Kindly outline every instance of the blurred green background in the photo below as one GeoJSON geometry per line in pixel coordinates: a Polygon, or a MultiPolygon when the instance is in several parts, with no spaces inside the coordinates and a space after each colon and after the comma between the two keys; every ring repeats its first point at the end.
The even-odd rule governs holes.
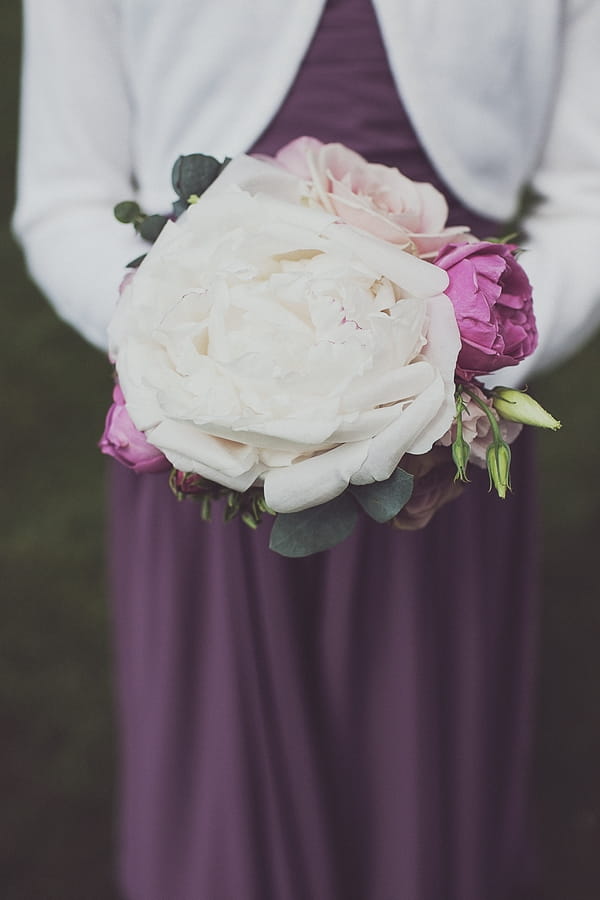
{"type": "MultiPolygon", "coordinates": [[[[103,572],[103,459],[95,449],[111,388],[110,370],[103,358],[58,321],[24,275],[21,258],[9,235],[8,219],[12,208],[18,89],[19,3],[5,0],[0,11],[0,53],[5,66],[0,86],[3,130],[0,138],[2,211],[1,269],[4,287],[0,395],[2,498],[0,517],[1,626],[0,635],[0,896],[4,900],[118,900],[113,881],[114,764],[111,701],[109,622],[103,572]]],[[[598,338],[573,361],[534,386],[536,394],[567,426],[558,435],[542,435],[539,444],[545,520],[544,604],[533,805],[540,827],[546,900],[597,900],[600,893],[600,608],[597,570],[600,557],[600,485],[597,470],[600,442],[597,384],[600,346],[598,338]]]]}

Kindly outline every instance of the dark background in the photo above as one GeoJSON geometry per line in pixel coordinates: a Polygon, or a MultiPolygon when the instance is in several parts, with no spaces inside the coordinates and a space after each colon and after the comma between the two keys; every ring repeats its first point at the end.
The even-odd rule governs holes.
{"type": "MultiPolygon", "coordinates": [[[[111,708],[109,621],[103,573],[103,457],[95,451],[112,385],[106,361],[57,319],[24,276],[21,258],[10,237],[8,221],[12,207],[18,92],[19,2],[4,0],[0,13],[0,54],[4,64],[0,86],[2,134],[0,138],[2,232],[0,262],[2,291],[0,423],[1,444],[0,563],[0,893],[1,900],[118,900],[112,883],[114,796],[113,726],[111,708]]],[[[598,474],[600,435],[598,388],[600,342],[598,338],[574,360],[533,386],[535,395],[565,423],[561,433],[539,435],[539,455],[544,497],[544,602],[533,806],[539,825],[546,900],[596,900],[600,895],[600,609],[597,571],[600,558],[600,481],[598,474]]]]}

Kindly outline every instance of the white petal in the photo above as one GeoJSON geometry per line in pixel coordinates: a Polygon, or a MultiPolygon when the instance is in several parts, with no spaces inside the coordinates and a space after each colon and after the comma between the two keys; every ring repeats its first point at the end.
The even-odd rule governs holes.
{"type": "Polygon", "coordinates": [[[385,241],[380,240],[367,233],[343,224],[336,223],[328,227],[327,233],[334,240],[353,251],[362,262],[371,266],[376,273],[388,277],[403,289],[409,295],[420,298],[426,298],[444,291],[449,282],[448,274],[439,267],[418,258],[385,241]]]}
{"type": "Polygon", "coordinates": [[[263,192],[298,205],[307,191],[305,180],[285,170],[252,156],[242,154],[232,159],[219,176],[202,196],[201,201],[219,195],[232,187],[242,189],[254,195],[263,192]]]}
{"type": "Polygon", "coordinates": [[[148,432],[148,438],[154,446],[158,447],[176,467],[184,471],[196,472],[227,486],[240,490],[245,490],[256,480],[261,468],[258,464],[258,454],[255,448],[208,435],[190,423],[165,420],[148,432]],[[236,487],[241,483],[245,487],[236,487]],[[210,469],[211,475],[206,474],[210,469]]]}
{"type": "Polygon", "coordinates": [[[456,362],[461,345],[461,339],[452,303],[445,294],[428,298],[427,302],[429,321],[427,328],[427,343],[424,348],[422,354],[433,366],[439,370],[444,380],[448,382],[454,382],[456,362]]]}
{"type": "Polygon", "coordinates": [[[348,407],[358,410],[370,410],[377,406],[389,403],[396,403],[403,400],[410,400],[422,392],[431,383],[435,376],[435,370],[428,362],[420,361],[395,370],[385,372],[361,379],[354,385],[346,400],[348,407]]]}
{"type": "MultiPolygon", "coordinates": [[[[387,480],[398,465],[403,455],[408,452],[413,452],[413,445],[423,430],[424,423],[430,424],[436,417],[445,400],[445,386],[441,378],[437,377],[435,381],[424,391],[385,429],[373,438],[368,444],[368,453],[361,467],[351,478],[352,483],[363,484],[387,480]]],[[[447,430],[447,426],[436,430],[436,436],[429,446],[447,430]]]]}
{"type": "Polygon", "coordinates": [[[284,468],[270,470],[264,474],[264,488],[266,503],[277,512],[289,513],[319,505],[332,499],[342,493],[348,485],[353,473],[362,465],[367,453],[367,441],[349,444],[343,444],[327,452],[284,468]]]}

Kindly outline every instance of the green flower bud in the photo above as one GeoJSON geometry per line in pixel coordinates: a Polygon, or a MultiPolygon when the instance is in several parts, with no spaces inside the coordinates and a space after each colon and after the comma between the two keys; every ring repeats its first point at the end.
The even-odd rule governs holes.
{"type": "Polygon", "coordinates": [[[467,482],[466,470],[470,454],[470,446],[461,435],[457,434],[457,436],[451,447],[452,457],[457,469],[455,481],[467,482]]]}
{"type": "Polygon", "coordinates": [[[462,387],[458,386],[455,396],[456,414],[455,418],[456,430],[456,436],[451,448],[452,458],[456,467],[456,473],[454,481],[468,482],[466,475],[466,470],[470,454],[470,445],[463,439],[463,426],[462,417],[466,409],[462,394],[462,387]]]}
{"type": "Polygon", "coordinates": [[[201,516],[202,520],[207,521],[211,521],[211,497],[207,494],[202,496],[200,502],[201,516]]]}
{"type": "Polygon", "coordinates": [[[252,529],[252,530],[256,530],[258,526],[260,520],[255,517],[251,512],[245,512],[241,514],[241,518],[245,525],[252,529]]]}
{"type": "Polygon", "coordinates": [[[510,421],[555,430],[561,428],[561,423],[549,413],[527,393],[513,389],[498,386],[492,393],[493,406],[501,417],[510,421]]]}
{"type": "Polygon", "coordinates": [[[499,497],[504,500],[506,496],[506,491],[511,489],[510,480],[510,470],[511,454],[510,447],[503,440],[493,442],[488,448],[486,455],[487,466],[490,479],[490,490],[495,487],[499,497]]]}

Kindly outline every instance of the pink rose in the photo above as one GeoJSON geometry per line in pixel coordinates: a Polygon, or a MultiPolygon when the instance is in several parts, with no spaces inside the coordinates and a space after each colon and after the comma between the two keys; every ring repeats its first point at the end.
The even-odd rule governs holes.
{"type": "Polygon", "coordinates": [[[446,292],[453,304],[461,336],[462,345],[457,364],[457,375],[467,381],[478,375],[483,375],[504,367],[515,365],[535,350],[538,338],[532,303],[532,289],[526,274],[516,259],[514,245],[485,242],[479,242],[466,245],[451,243],[441,251],[435,260],[435,264],[446,270],[450,280],[446,292]]]}
{"type": "Polygon", "coordinates": [[[126,408],[123,394],[119,385],[115,385],[113,392],[113,403],[106,416],[104,432],[99,443],[100,450],[105,454],[111,456],[121,463],[137,473],[144,473],[165,471],[171,468],[171,464],[157,448],[149,444],[144,434],[135,427],[126,408]]]}
{"type": "MultiPolygon", "coordinates": [[[[470,461],[476,464],[481,468],[486,468],[486,451],[492,441],[491,424],[486,414],[481,408],[465,391],[462,396],[466,410],[462,414],[463,437],[470,448],[470,461]]],[[[501,418],[493,407],[492,400],[474,385],[468,387],[491,411],[493,416],[498,422],[501,435],[506,444],[511,444],[516,438],[522,429],[522,425],[501,418]]],[[[442,446],[449,447],[456,438],[456,422],[451,428],[437,443],[442,446]]]]}
{"type": "Polygon", "coordinates": [[[469,231],[466,227],[445,228],[449,208],[444,197],[432,184],[412,181],[395,168],[367,162],[363,157],[341,144],[324,144],[314,138],[302,137],[284,146],[275,156],[275,162],[288,171],[311,182],[312,199],[345,222],[362,229],[409,252],[424,258],[435,256],[437,252],[451,240],[460,241],[462,235],[469,231]]]}

